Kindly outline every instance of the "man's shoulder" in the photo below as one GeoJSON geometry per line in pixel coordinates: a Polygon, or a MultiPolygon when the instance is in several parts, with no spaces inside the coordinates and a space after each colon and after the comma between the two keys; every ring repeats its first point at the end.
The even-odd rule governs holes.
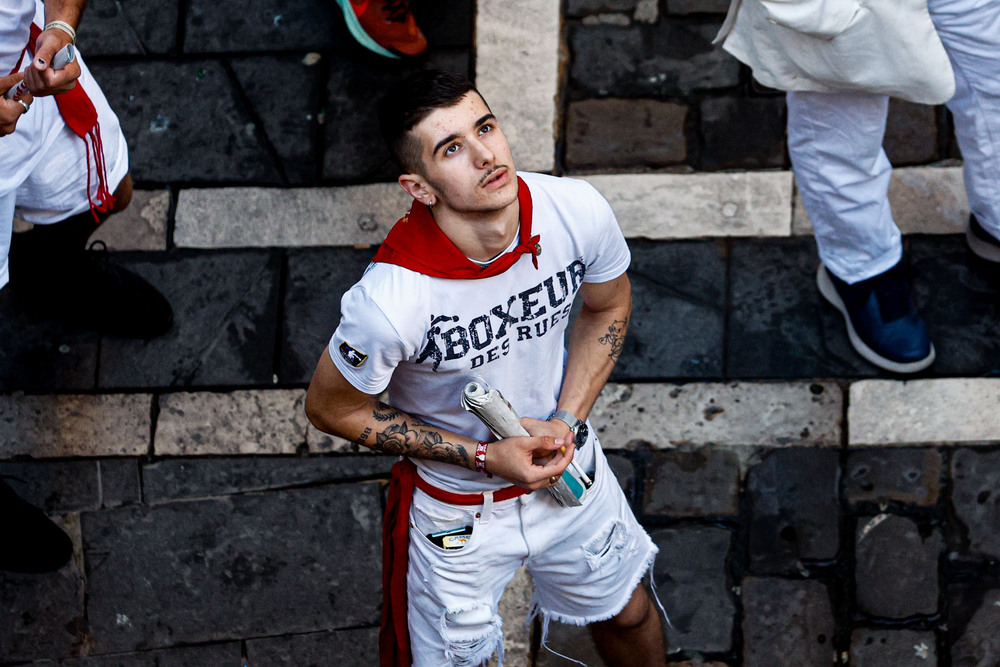
{"type": "Polygon", "coordinates": [[[519,172],[518,175],[528,184],[529,188],[536,188],[560,194],[567,194],[588,193],[599,194],[595,187],[586,180],[571,177],[557,176],[535,172],[519,172]]]}

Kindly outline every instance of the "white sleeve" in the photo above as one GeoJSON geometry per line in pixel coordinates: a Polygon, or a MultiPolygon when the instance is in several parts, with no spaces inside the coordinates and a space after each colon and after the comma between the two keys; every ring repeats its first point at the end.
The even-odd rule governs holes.
{"type": "Polygon", "coordinates": [[[593,213],[592,222],[594,226],[588,234],[589,248],[586,273],[583,282],[598,283],[610,281],[625,273],[629,266],[631,258],[629,249],[616,217],[609,203],[598,191],[591,186],[593,193],[593,213]]]}
{"type": "Polygon", "coordinates": [[[398,363],[408,356],[404,348],[404,344],[397,332],[378,305],[361,285],[355,285],[341,299],[341,320],[329,343],[328,349],[333,362],[347,380],[358,390],[375,396],[385,390],[398,363]]]}

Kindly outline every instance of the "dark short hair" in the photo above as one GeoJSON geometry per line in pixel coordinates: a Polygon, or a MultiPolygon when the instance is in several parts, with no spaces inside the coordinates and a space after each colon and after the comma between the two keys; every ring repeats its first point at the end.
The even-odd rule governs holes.
{"type": "Polygon", "coordinates": [[[467,76],[456,72],[430,69],[415,72],[391,87],[379,103],[378,114],[380,130],[388,148],[402,169],[407,172],[414,172],[420,167],[420,147],[409,135],[410,130],[436,109],[452,107],[471,91],[481,95],[467,76]]]}

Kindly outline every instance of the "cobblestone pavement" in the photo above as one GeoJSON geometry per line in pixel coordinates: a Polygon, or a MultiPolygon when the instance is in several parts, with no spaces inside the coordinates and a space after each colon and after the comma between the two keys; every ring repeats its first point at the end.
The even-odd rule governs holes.
{"type": "MultiPolygon", "coordinates": [[[[405,204],[371,116],[372,101],[387,82],[412,69],[439,66],[468,70],[502,119],[521,167],[589,179],[612,201],[633,250],[634,323],[621,361],[592,415],[619,481],[660,550],[653,577],[669,619],[669,660],[678,665],[920,667],[1000,664],[1000,415],[1000,274],[970,258],[961,235],[967,214],[957,152],[945,109],[892,102],[886,148],[897,168],[890,194],[915,273],[915,294],[936,342],[939,360],[926,373],[906,381],[883,374],[853,355],[838,316],[812,285],[817,253],[787,165],[782,95],[755,86],[738,63],[712,46],[727,0],[516,0],[504,3],[412,1],[431,46],[421,58],[393,63],[357,48],[330,0],[165,0],[154,3],[90,0],[79,45],[123,121],[138,191],[132,207],[96,232],[120,261],[162,287],[177,312],[174,331],[149,342],[115,339],[30,318],[14,308],[12,288],[0,293],[0,473],[20,495],[54,515],[75,540],[76,558],[59,572],[34,576],[0,573],[0,665],[145,666],[375,665],[380,602],[380,516],[390,460],[313,430],[303,415],[304,387],[339,316],[339,301],[405,204]]],[[[503,599],[508,666],[571,664],[540,647],[540,627],[524,624],[532,582],[521,571],[503,599]]],[[[590,665],[601,664],[584,630],[554,624],[547,645],[590,665]]]]}

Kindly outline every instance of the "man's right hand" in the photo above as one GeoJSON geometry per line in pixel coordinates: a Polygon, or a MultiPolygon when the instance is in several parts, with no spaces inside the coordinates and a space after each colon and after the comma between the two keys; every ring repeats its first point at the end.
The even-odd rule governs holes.
{"type": "MultiPolygon", "coordinates": [[[[23,73],[17,73],[0,78],[0,137],[11,134],[15,131],[18,120],[27,112],[22,104],[8,99],[4,96],[8,90],[19,84],[23,78],[23,73]]],[[[30,94],[26,94],[22,98],[26,104],[31,104],[33,98],[30,94]]]]}
{"type": "Polygon", "coordinates": [[[505,439],[488,444],[486,467],[487,471],[523,488],[533,491],[555,485],[552,480],[558,480],[573,458],[575,446],[569,437],[564,441],[548,436],[537,437],[526,436],[505,439]]]}

